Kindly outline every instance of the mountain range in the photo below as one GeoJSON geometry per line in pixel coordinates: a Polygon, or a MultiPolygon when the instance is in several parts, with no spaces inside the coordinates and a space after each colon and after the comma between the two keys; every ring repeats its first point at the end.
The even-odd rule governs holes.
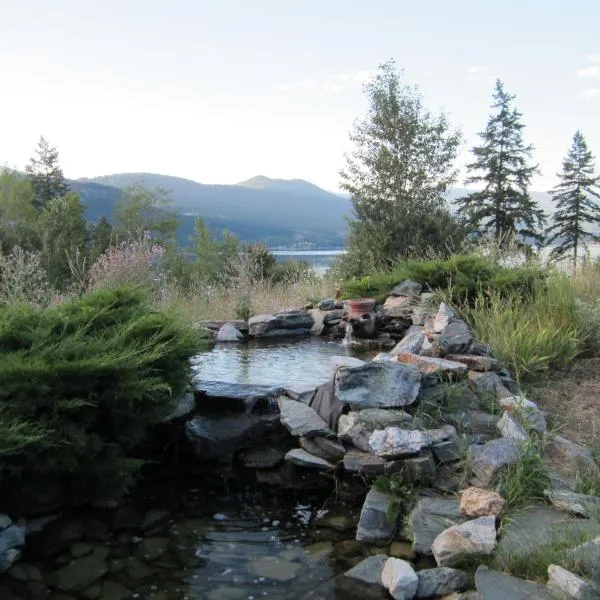
{"type": "MultiPolygon", "coordinates": [[[[351,201],[346,196],[329,192],[307,181],[300,179],[272,179],[261,175],[234,185],[208,185],[181,178],[151,173],[123,173],[69,181],[73,190],[78,192],[86,208],[86,219],[97,222],[102,216],[109,218],[123,189],[135,182],[141,182],[151,188],[159,186],[169,191],[173,208],[181,214],[181,226],[178,233],[179,243],[185,244],[193,230],[196,217],[200,215],[215,233],[226,229],[244,241],[260,241],[273,248],[324,249],[343,247],[346,233],[345,222],[352,213],[351,201]]],[[[533,191],[533,196],[547,213],[551,207],[550,195],[533,191]]],[[[455,199],[467,193],[465,189],[453,188],[447,197],[451,208],[455,199]]]]}

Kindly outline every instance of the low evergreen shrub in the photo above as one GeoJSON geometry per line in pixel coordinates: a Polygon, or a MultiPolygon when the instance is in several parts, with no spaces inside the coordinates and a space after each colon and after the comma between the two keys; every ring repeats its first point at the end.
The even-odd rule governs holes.
{"type": "Polygon", "coordinates": [[[73,495],[85,495],[120,493],[126,489],[140,465],[133,452],[151,426],[163,420],[173,407],[174,401],[189,382],[189,359],[207,344],[176,312],[157,311],[152,308],[147,293],[138,288],[124,287],[101,289],[54,307],[40,308],[25,304],[13,305],[0,309],[0,486],[4,489],[43,477],[62,481],[73,495]]]}

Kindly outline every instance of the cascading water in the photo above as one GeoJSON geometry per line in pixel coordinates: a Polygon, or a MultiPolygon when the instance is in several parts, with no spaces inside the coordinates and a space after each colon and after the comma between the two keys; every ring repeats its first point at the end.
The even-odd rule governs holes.
{"type": "Polygon", "coordinates": [[[343,347],[344,346],[351,346],[356,343],[353,334],[353,327],[352,323],[348,321],[346,327],[345,336],[342,342],[343,347]]]}

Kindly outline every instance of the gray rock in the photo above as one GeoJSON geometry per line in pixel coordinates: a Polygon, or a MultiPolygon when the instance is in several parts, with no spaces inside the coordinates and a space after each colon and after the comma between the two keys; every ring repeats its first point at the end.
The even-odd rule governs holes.
{"type": "Polygon", "coordinates": [[[262,338],[269,338],[292,337],[305,337],[311,335],[311,329],[305,328],[292,329],[280,328],[276,328],[268,331],[260,336],[262,338]]]}
{"type": "Polygon", "coordinates": [[[558,509],[572,514],[586,518],[595,518],[600,516],[600,497],[576,493],[568,491],[564,491],[548,489],[544,491],[544,496],[558,509]]]}
{"type": "Polygon", "coordinates": [[[216,337],[216,342],[238,342],[243,339],[243,335],[236,327],[233,323],[227,321],[218,331],[216,337]]]}
{"type": "Polygon", "coordinates": [[[433,328],[434,332],[438,333],[442,333],[449,324],[455,317],[455,314],[452,308],[446,304],[447,303],[442,302],[433,323],[433,328]]]}
{"type": "Polygon", "coordinates": [[[423,599],[441,596],[445,596],[457,592],[464,591],[468,586],[468,577],[466,573],[457,569],[445,567],[426,569],[418,571],[418,585],[415,598],[419,599],[423,599]]]}
{"type": "Polygon", "coordinates": [[[362,474],[366,476],[384,474],[390,465],[388,461],[372,454],[358,450],[349,450],[345,455],[343,461],[344,470],[351,473],[362,474]]]}
{"type": "Polygon", "coordinates": [[[475,574],[475,585],[483,600],[556,600],[550,593],[544,585],[524,581],[517,578],[490,570],[484,566],[479,566],[475,574]]]}
{"type": "Polygon", "coordinates": [[[468,376],[470,382],[476,392],[483,397],[490,397],[511,396],[510,392],[505,387],[498,373],[494,372],[481,372],[470,370],[468,376]]]}
{"type": "Polygon", "coordinates": [[[346,367],[350,368],[362,366],[366,364],[363,360],[350,356],[333,356],[330,358],[330,362],[334,371],[341,367],[346,367]]]}
{"type": "Polygon", "coordinates": [[[503,437],[518,442],[522,442],[528,439],[527,433],[523,427],[512,414],[508,412],[504,412],[497,424],[498,429],[503,437]]]}
{"type": "Polygon", "coordinates": [[[544,415],[534,402],[528,400],[522,396],[508,396],[499,398],[499,404],[503,409],[517,415],[530,428],[539,433],[545,433],[547,429],[546,423],[544,415]]]}
{"type": "Polygon", "coordinates": [[[276,319],[273,315],[261,314],[250,317],[248,321],[249,331],[249,335],[255,337],[260,337],[269,331],[275,328],[276,319]]]}
{"type": "Polygon", "coordinates": [[[182,419],[188,417],[194,413],[196,409],[196,401],[193,393],[189,392],[183,395],[179,398],[173,411],[165,418],[165,422],[169,422],[178,419],[182,419]]]}
{"type": "Polygon", "coordinates": [[[491,482],[494,476],[498,471],[507,466],[516,463],[519,458],[519,446],[517,442],[504,438],[489,441],[483,445],[471,445],[468,450],[468,455],[470,460],[472,472],[475,476],[472,481],[473,484],[481,487],[487,487],[491,482]]]}
{"type": "Polygon", "coordinates": [[[383,598],[387,596],[381,577],[384,566],[388,559],[387,555],[377,555],[368,557],[349,570],[344,573],[340,579],[340,587],[353,594],[358,594],[359,597],[374,598],[383,598]]]}
{"type": "Polygon", "coordinates": [[[421,383],[421,373],[417,368],[409,365],[389,363],[372,363],[356,368],[342,368],[337,372],[335,394],[342,403],[346,403],[357,409],[366,408],[399,408],[413,404],[417,398],[421,383]]]}
{"type": "Polygon", "coordinates": [[[369,439],[369,448],[375,454],[384,458],[397,458],[418,453],[423,449],[431,445],[432,441],[428,434],[422,431],[401,429],[397,427],[388,427],[383,430],[377,430],[372,433],[369,439]]]}
{"type": "Polygon", "coordinates": [[[574,561],[578,568],[591,577],[595,582],[600,583],[600,536],[599,536],[590,541],[575,547],[567,552],[567,557],[574,561]]]}
{"type": "Polygon", "coordinates": [[[431,449],[438,462],[443,463],[451,463],[462,459],[462,446],[457,438],[437,443],[432,445],[431,449]]]}
{"type": "Polygon", "coordinates": [[[410,563],[398,558],[389,558],[384,565],[381,577],[381,581],[394,600],[412,600],[416,593],[418,585],[418,577],[410,563]]]}
{"type": "Polygon", "coordinates": [[[434,346],[430,340],[426,337],[424,340],[420,350],[419,354],[423,356],[433,357],[435,355],[436,351],[434,346]]]}
{"type": "Polygon", "coordinates": [[[0,554],[0,573],[5,571],[11,568],[14,564],[21,556],[21,551],[16,548],[11,548],[1,553],[0,554]]]}
{"type": "Polygon", "coordinates": [[[416,297],[421,295],[422,289],[422,285],[418,282],[411,280],[406,280],[392,288],[389,295],[396,296],[411,296],[416,297]]]}
{"type": "Polygon", "coordinates": [[[421,497],[409,515],[409,528],[412,533],[413,543],[413,549],[416,553],[431,554],[431,546],[438,535],[450,527],[465,522],[467,518],[461,514],[458,498],[426,497],[421,497]]]}
{"type": "Polygon", "coordinates": [[[448,354],[444,357],[449,360],[459,362],[465,364],[469,370],[482,372],[487,371],[499,371],[502,367],[501,363],[497,360],[488,356],[460,354],[448,354]]]}
{"type": "Polygon", "coordinates": [[[329,428],[324,420],[318,415],[316,411],[304,403],[293,400],[281,395],[278,399],[281,423],[293,436],[299,437],[301,436],[309,438],[314,437],[319,435],[323,436],[332,435],[333,433],[329,428]]]}
{"type": "Polygon", "coordinates": [[[328,298],[319,302],[317,306],[321,311],[330,311],[335,309],[336,307],[336,300],[333,298],[328,298]]]}
{"type": "Polygon", "coordinates": [[[272,329],[291,330],[305,329],[310,330],[313,325],[313,317],[306,311],[293,310],[291,311],[287,311],[275,314],[275,323],[272,329]]]}
{"type": "Polygon", "coordinates": [[[300,446],[308,452],[316,456],[333,461],[338,461],[342,459],[346,453],[346,450],[343,445],[330,438],[317,436],[309,439],[301,437],[299,440],[300,446]]]}
{"type": "Polygon", "coordinates": [[[26,524],[12,524],[0,531],[0,572],[4,571],[11,567],[14,562],[21,556],[20,548],[24,546],[27,532],[26,524]]]}
{"type": "Polygon", "coordinates": [[[438,341],[440,350],[443,354],[468,354],[474,340],[473,334],[471,330],[463,320],[455,319],[446,326],[440,336],[438,341]]]}
{"type": "Polygon", "coordinates": [[[394,500],[389,496],[378,492],[375,488],[371,488],[365,499],[361,512],[356,534],[356,541],[371,542],[390,539],[394,528],[394,520],[389,519],[390,507],[394,500]]]}
{"type": "Polygon", "coordinates": [[[104,576],[108,572],[108,568],[107,564],[91,555],[73,561],[69,564],[56,571],[51,577],[51,582],[60,590],[66,592],[80,592],[89,587],[104,576]]]}
{"type": "Polygon", "coordinates": [[[297,466],[321,470],[333,470],[334,466],[325,459],[315,456],[303,449],[297,448],[289,451],[285,456],[285,461],[297,466]]]}
{"type": "Polygon", "coordinates": [[[406,352],[400,352],[396,355],[399,362],[417,366],[423,374],[451,377],[455,379],[466,375],[468,370],[466,366],[462,363],[452,361],[441,358],[423,356],[406,352]]]}
{"type": "Polygon", "coordinates": [[[329,311],[324,314],[324,323],[329,326],[340,322],[344,314],[343,309],[335,309],[329,311]]]}
{"type": "Polygon", "coordinates": [[[242,451],[237,455],[241,463],[245,468],[258,469],[266,469],[275,467],[283,461],[285,455],[285,451],[272,447],[260,447],[242,451]]]}
{"type": "Polygon", "coordinates": [[[369,442],[369,438],[374,431],[380,429],[384,429],[389,426],[398,426],[407,425],[412,422],[412,417],[407,413],[401,410],[381,409],[374,408],[357,411],[352,411],[340,417],[338,421],[338,434],[340,438],[347,442],[351,443],[356,447],[366,452],[370,452],[369,442]]]}
{"type": "Polygon", "coordinates": [[[575,600],[600,600],[600,595],[597,589],[584,579],[557,565],[550,565],[548,568],[548,577],[547,588],[559,598],[571,598],[575,600]]]}
{"type": "Polygon", "coordinates": [[[424,331],[422,327],[411,327],[403,337],[390,352],[390,355],[397,356],[399,353],[406,352],[414,354],[421,354],[421,349],[426,338],[424,331]]]}
{"type": "Polygon", "coordinates": [[[437,472],[434,459],[431,452],[425,451],[418,456],[399,460],[391,463],[388,469],[389,472],[402,472],[408,480],[415,483],[419,483],[423,485],[432,485],[436,479],[437,472]]]}
{"type": "Polygon", "coordinates": [[[385,301],[383,306],[384,314],[388,317],[394,318],[411,319],[413,311],[413,308],[417,302],[416,298],[403,296],[389,296],[385,301]]]}
{"type": "Polygon", "coordinates": [[[593,458],[591,450],[568,439],[561,436],[555,436],[546,447],[548,455],[566,464],[571,470],[594,471],[598,468],[593,458]]]}
{"type": "Polygon", "coordinates": [[[0,530],[3,530],[7,528],[11,525],[12,525],[12,520],[8,515],[4,514],[0,514],[0,530]]]}
{"type": "Polygon", "coordinates": [[[263,441],[266,435],[283,432],[278,413],[267,413],[265,414],[241,414],[228,417],[212,418],[198,416],[185,423],[185,434],[199,458],[204,459],[221,458],[230,458],[236,451],[253,446],[263,441]]]}
{"type": "Polygon", "coordinates": [[[233,412],[258,412],[277,411],[276,399],[283,392],[282,388],[257,385],[214,381],[196,380],[194,384],[195,390],[196,402],[200,411],[207,414],[227,414],[233,412]]]}
{"type": "Polygon", "coordinates": [[[485,554],[490,555],[494,550],[496,542],[495,516],[483,516],[449,528],[438,535],[432,545],[432,552],[438,565],[451,567],[461,563],[469,556],[485,554]]]}

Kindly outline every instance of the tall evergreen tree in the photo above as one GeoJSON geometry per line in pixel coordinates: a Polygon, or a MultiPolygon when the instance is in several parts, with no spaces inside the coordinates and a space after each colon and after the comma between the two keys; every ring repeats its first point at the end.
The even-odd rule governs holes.
{"type": "Polygon", "coordinates": [[[350,195],[354,210],[354,218],[349,221],[348,255],[343,259],[347,266],[341,268],[357,275],[370,269],[387,267],[400,257],[418,254],[431,247],[440,248],[449,242],[452,222],[443,196],[457,175],[453,165],[460,140],[459,133],[451,130],[445,115],[434,116],[424,108],[421,96],[415,88],[403,83],[393,60],[380,66],[377,76],[364,87],[369,106],[368,114],[354,125],[350,138],[354,145],[353,151],[347,156],[345,168],[340,172],[342,189],[350,195]],[[437,226],[440,222],[445,224],[443,233],[437,226]]]}
{"type": "Polygon", "coordinates": [[[497,79],[493,96],[492,112],[485,131],[479,134],[483,143],[471,149],[476,160],[467,166],[469,174],[464,184],[484,184],[484,189],[458,199],[459,214],[465,218],[471,232],[486,237],[491,235],[502,243],[512,236],[517,235],[524,241],[541,241],[540,229],[544,222],[544,214],[528,192],[532,177],[539,172],[538,166],[531,162],[533,146],[524,144],[522,114],[511,104],[516,96],[507,94],[501,81],[497,79]]]}
{"type": "Polygon", "coordinates": [[[571,147],[563,161],[562,170],[558,175],[560,181],[550,192],[556,205],[557,209],[553,217],[553,224],[548,230],[548,243],[559,242],[553,249],[553,255],[558,256],[571,255],[573,270],[576,271],[579,248],[587,241],[598,241],[600,237],[587,229],[586,225],[600,224],[600,207],[598,203],[600,199],[600,175],[595,174],[594,156],[587,146],[586,140],[579,129],[574,135],[571,147]]]}
{"type": "Polygon", "coordinates": [[[55,147],[51,147],[45,138],[41,136],[38,147],[35,151],[35,156],[30,159],[30,163],[26,166],[25,170],[32,184],[35,195],[34,205],[39,210],[43,209],[51,200],[62,197],[69,191],[69,187],[65,179],[58,162],[58,152],[55,147]]]}

